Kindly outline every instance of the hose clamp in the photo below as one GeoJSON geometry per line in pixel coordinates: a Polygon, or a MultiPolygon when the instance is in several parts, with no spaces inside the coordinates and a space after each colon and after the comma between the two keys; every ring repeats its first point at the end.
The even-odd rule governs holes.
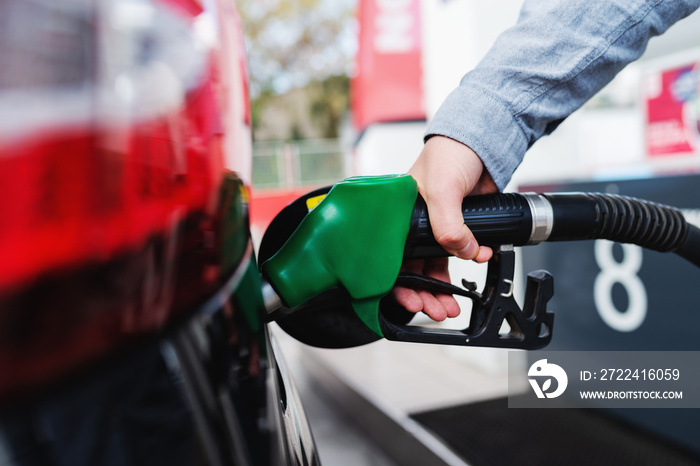
{"type": "Polygon", "coordinates": [[[553,209],[551,203],[542,195],[535,193],[522,193],[530,208],[532,219],[532,228],[530,238],[527,244],[533,245],[547,240],[552,232],[554,220],[553,209]]]}

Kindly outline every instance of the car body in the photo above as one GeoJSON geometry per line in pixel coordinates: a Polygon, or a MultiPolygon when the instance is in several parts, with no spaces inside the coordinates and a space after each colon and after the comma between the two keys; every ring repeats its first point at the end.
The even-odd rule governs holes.
{"type": "Polygon", "coordinates": [[[288,374],[264,322],[260,282],[248,225],[248,205],[252,166],[251,123],[245,53],[241,24],[232,0],[7,0],[0,2],[0,276],[0,465],[40,464],[98,465],[176,464],[246,465],[314,464],[318,461],[309,427],[288,374]]]}

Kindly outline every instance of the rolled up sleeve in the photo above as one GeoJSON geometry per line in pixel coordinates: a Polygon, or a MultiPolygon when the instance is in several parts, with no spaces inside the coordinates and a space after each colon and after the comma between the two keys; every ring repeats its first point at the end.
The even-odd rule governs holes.
{"type": "Polygon", "coordinates": [[[673,24],[691,13],[700,6],[700,0],[599,0],[583,2],[579,0],[529,0],[524,3],[517,24],[503,33],[477,67],[465,75],[460,84],[445,100],[428,126],[426,139],[435,135],[442,135],[464,143],[478,154],[501,191],[509,181],[528,149],[542,136],[550,133],[569,115],[581,106],[612,79],[624,67],[641,56],[650,38],[663,33],[673,24]]]}

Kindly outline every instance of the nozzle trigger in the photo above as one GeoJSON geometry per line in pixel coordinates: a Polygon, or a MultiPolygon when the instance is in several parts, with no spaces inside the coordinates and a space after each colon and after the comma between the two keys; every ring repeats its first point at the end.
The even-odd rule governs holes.
{"type": "Polygon", "coordinates": [[[481,293],[475,292],[475,283],[463,281],[463,288],[428,277],[409,273],[402,273],[397,280],[397,285],[431,292],[463,296],[472,300],[473,306],[469,326],[462,330],[431,328],[394,322],[391,316],[394,312],[380,312],[380,323],[384,336],[390,340],[468,346],[483,346],[503,348],[538,349],[547,345],[552,338],[553,313],[546,310],[546,305],[553,295],[553,278],[548,272],[540,270],[528,274],[524,305],[522,310],[513,297],[513,280],[515,261],[515,255],[512,246],[503,246],[495,252],[493,259],[489,260],[486,283],[481,293]],[[511,329],[505,333],[501,331],[505,320],[511,329]]]}

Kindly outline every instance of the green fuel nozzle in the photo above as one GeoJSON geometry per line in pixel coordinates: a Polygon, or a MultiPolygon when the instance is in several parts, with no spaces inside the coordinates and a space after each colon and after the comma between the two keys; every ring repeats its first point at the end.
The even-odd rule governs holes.
{"type": "Polygon", "coordinates": [[[288,307],[293,308],[328,290],[341,287],[348,293],[354,311],[366,326],[378,335],[382,336],[379,320],[379,302],[393,287],[402,264],[404,247],[417,194],[417,184],[409,175],[374,177],[356,177],[337,183],[319,203],[309,211],[292,235],[280,250],[263,264],[261,271],[288,307]]]}
{"type": "Polygon", "coordinates": [[[312,192],[289,205],[273,221],[264,236],[259,253],[262,275],[282,301],[269,310],[269,317],[298,339],[311,345],[325,347],[350,347],[384,338],[395,340],[442,344],[532,349],[545,347],[552,337],[553,315],[545,306],[553,294],[553,278],[545,270],[528,273],[525,297],[522,309],[513,297],[515,256],[514,247],[553,241],[604,239],[635,244],[659,251],[673,251],[700,267],[700,230],[688,224],[678,209],[624,196],[582,193],[540,194],[499,193],[465,198],[462,208],[464,220],[480,244],[491,246],[495,253],[488,265],[486,283],[482,291],[477,293],[475,284],[463,281],[463,288],[425,276],[400,271],[404,260],[448,255],[435,240],[431,230],[426,204],[418,194],[416,182],[408,175],[350,178],[335,185],[312,192]],[[466,296],[473,303],[469,326],[462,331],[407,325],[413,315],[387,297],[394,285],[437,293],[466,296]],[[510,332],[502,333],[503,322],[509,323],[510,332]]]}

